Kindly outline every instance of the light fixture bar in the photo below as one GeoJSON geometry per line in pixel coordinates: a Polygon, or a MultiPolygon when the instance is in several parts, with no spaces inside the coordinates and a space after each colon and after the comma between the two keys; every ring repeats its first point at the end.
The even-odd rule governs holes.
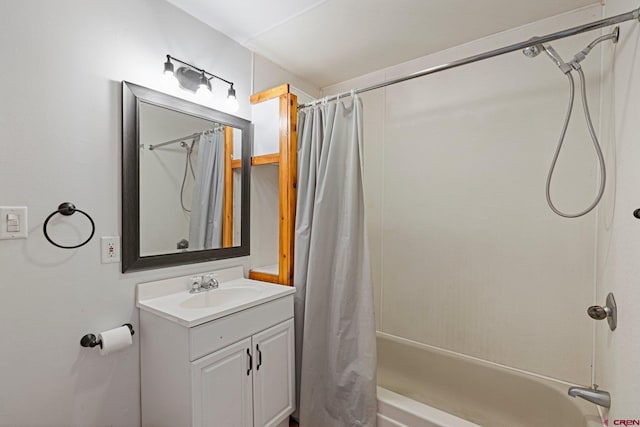
{"type": "Polygon", "coordinates": [[[187,62],[177,58],[168,54],[166,55],[168,59],[173,60],[187,66],[204,74],[210,76],[209,79],[215,78],[224,82],[232,86],[233,86],[234,83],[221,77],[216,75],[209,72],[204,69],[197,67],[187,62]]]}
{"type": "Polygon", "coordinates": [[[193,92],[203,101],[212,91],[211,79],[217,79],[229,85],[227,95],[226,108],[231,112],[235,112],[239,109],[239,104],[236,98],[236,93],[233,82],[211,73],[202,68],[197,67],[187,62],[168,54],[167,53],[164,65],[164,72],[167,82],[173,83],[174,81],[182,88],[193,92]],[[184,65],[175,70],[173,65],[172,60],[184,65]]]}

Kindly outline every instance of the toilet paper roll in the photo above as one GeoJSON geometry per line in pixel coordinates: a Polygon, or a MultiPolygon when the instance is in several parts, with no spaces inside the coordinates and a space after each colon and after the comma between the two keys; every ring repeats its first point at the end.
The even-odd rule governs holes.
{"type": "Polygon", "coordinates": [[[132,337],[130,329],[126,326],[122,326],[117,328],[112,329],[102,332],[98,336],[98,338],[101,343],[100,354],[105,355],[124,349],[132,344],[132,337]]]}

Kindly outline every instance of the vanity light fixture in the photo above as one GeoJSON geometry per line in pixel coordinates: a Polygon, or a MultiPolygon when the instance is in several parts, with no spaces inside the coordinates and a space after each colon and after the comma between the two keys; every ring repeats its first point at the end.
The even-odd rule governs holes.
{"type": "Polygon", "coordinates": [[[229,111],[236,112],[239,108],[239,103],[236,97],[236,92],[234,88],[232,83],[228,91],[228,96],[226,102],[225,101],[226,109],[229,111]]]}
{"type": "Polygon", "coordinates": [[[164,64],[164,75],[167,76],[174,76],[174,67],[172,61],[171,63],[171,59],[170,55],[167,55],[167,60],[164,64]]]}
{"type": "Polygon", "coordinates": [[[235,112],[239,109],[239,104],[236,98],[236,93],[234,87],[234,83],[172,56],[167,53],[164,65],[164,75],[169,84],[173,86],[179,85],[183,89],[193,92],[200,98],[205,98],[210,94],[212,89],[211,80],[215,78],[229,85],[228,96],[225,105],[227,110],[231,112],[235,112]],[[175,70],[172,60],[184,65],[175,70]]]}
{"type": "Polygon", "coordinates": [[[178,87],[179,83],[174,73],[174,66],[167,54],[167,60],[164,64],[164,72],[163,74],[165,82],[168,87],[178,87]]]}

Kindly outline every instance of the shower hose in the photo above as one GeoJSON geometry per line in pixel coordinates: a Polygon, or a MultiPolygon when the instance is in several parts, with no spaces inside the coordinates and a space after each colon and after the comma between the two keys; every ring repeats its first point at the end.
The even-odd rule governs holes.
{"type": "Polygon", "coordinates": [[[186,148],[186,153],[184,173],[180,193],[180,200],[181,206],[184,212],[190,213],[192,210],[187,209],[184,203],[184,191],[187,175],[188,170],[190,169],[193,179],[195,179],[195,175],[192,163],[191,156],[195,142],[195,139],[191,142],[191,146],[185,143],[184,147],[186,148]]]}
{"type": "Polygon", "coordinates": [[[562,149],[569,122],[571,117],[575,95],[574,79],[570,71],[565,74],[568,77],[570,89],[569,104],[567,113],[554,156],[547,176],[546,187],[546,196],[547,202],[552,211],[558,215],[567,218],[575,218],[583,216],[592,211],[598,204],[602,198],[604,192],[606,180],[606,171],[604,158],[600,144],[595,133],[588,107],[586,89],[586,83],[584,73],[581,67],[576,67],[580,80],[583,108],[588,128],[597,156],[601,173],[600,186],[597,194],[593,202],[585,209],[577,213],[566,213],[559,210],[554,204],[551,198],[550,192],[551,182],[559,155],[562,149]]]}

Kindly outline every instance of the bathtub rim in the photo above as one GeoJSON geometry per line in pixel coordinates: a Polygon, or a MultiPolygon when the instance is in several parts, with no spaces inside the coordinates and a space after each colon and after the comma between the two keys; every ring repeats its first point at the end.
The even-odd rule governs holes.
{"type": "MultiPolygon", "coordinates": [[[[434,352],[467,362],[484,366],[488,368],[502,370],[519,376],[523,376],[557,390],[566,392],[568,387],[575,386],[585,387],[585,384],[577,384],[498,363],[454,351],[415,341],[384,332],[380,331],[376,331],[376,337],[389,340],[394,342],[424,350],[434,352]]],[[[584,416],[588,427],[597,426],[602,426],[608,412],[599,406],[578,398],[572,398],[567,395],[565,398],[569,400],[569,404],[576,406],[584,416]]],[[[416,401],[430,408],[434,408],[428,404],[416,401]]],[[[413,400],[411,397],[403,396],[408,399],[413,400]]]]}
{"type": "MultiPolygon", "coordinates": [[[[441,426],[460,427],[481,427],[481,426],[452,414],[392,391],[377,385],[378,414],[384,416],[388,415],[384,410],[386,406],[395,408],[423,421],[441,426]]],[[[392,420],[399,423],[401,421],[392,420]]]]}

